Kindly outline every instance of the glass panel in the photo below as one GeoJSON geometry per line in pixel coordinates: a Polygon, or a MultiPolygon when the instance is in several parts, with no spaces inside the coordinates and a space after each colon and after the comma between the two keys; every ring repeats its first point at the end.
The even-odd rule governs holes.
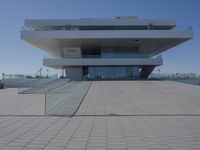
{"type": "Polygon", "coordinates": [[[36,88],[38,88],[42,85],[53,81],[57,79],[56,75],[55,77],[44,78],[40,78],[33,80],[35,81],[30,81],[27,83],[25,83],[25,86],[18,88],[18,93],[21,94],[28,94],[33,93],[31,92],[38,89],[36,88]]]}
{"type": "Polygon", "coordinates": [[[128,50],[118,50],[102,49],[101,52],[101,58],[140,58],[141,56],[141,54],[139,54],[138,49],[140,48],[136,47],[134,48],[136,49],[128,50]]]}
{"type": "Polygon", "coordinates": [[[115,66],[117,67],[111,66],[106,66],[104,67],[89,67],[89,73],[88,78],[93,79],[100,79],[98,78],[105,79],[135,79],[139,77],[139,67],[133,66],[135,67],[131,66],[115,66]]]}
{"type": "Polygon", "coordinates": [[[71,81],[60,89],[58,89],[46,94],[45,97],[45,113],[49,115],[58,115],[73,116],[74,114],[77,110],[85,96],[90,87],[92,83],[92,81],[71,81]]]}

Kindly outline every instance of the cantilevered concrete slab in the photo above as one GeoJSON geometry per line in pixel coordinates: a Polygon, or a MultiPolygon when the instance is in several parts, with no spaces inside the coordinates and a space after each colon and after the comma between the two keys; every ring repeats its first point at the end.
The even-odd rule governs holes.
{"type": "Polygon", "coordinates": [[[101,59],[95,58],[91,59],[93,58],[75,59],[71,58],[61,59],[53,59],[49,58],[43,59],[43,64],[46,66],[54,68],[58,68],[62,69],[63,66],[83,66],[87,65],[92,66],[121,66],[125,65],[128,66],[132,65],[139,66],[157,66],[162,65],[163,62],[162,57],[159,57],[155,58],[112,58],[106,59],[108,58],[101,59]]]}
{"type": "Polygon", "coordinates": [[[147,55],[154,55],[175,46],[188,40],[192,38],[193,34],[192,29],[188,28],[183,30],[178,29],[166,30],[133,30],[101,31],[61,31],[21,31],[21,38],[26,41],[36,46],[45,50],[49,53],[63,57],[63,50],[67,47],[100,47],[109,49],[110,48],[121,48],[122,49],[133,48],[139,45],[140,47],[140,53],[147,55]]]}

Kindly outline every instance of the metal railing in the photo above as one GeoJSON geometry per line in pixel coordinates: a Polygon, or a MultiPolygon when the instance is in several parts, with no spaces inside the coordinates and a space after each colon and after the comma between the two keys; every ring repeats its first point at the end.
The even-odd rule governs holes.
{"type": "Polygon", "coordinates": [[[186,25],[179,25],[172,27],[169,28],[168,26],[164,27],[166,26],[150,26],[152,27],[147,26],[143,27],[144,26],[139,27],[141,26],[135,26],[135,27],[134,29],[134,24],[133,27],[129,29],[130,28],[120,29],[115,28],[113,29],[106,29],[104,30],[103,28],[101,29],[102,30],[98,29],[95,30],[95,28],[91,30],[91,29],[82,30],[77,27],[66,28],[61,26],[59,27],[54,28],[53,26],[49,28],[47,27],[48,28],[35,29],[31,29],[24,26],[21,27],[21,31],[106,31],[125,30],[123,31],[130,30],[191,30],[192,28],[192,26],[186,25]]]}

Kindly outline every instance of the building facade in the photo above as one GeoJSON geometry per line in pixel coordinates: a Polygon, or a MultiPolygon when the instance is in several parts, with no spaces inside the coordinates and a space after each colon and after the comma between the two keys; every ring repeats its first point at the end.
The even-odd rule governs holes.
{"type": "Polygon", "coordinates": [[[56,20],[25,20],[25,29],[21,31],[21,38],[26,41],[44,50],[53,56],[53,58],[43,58],[43,65],[54,68],[65,70],[66,77],[73,78],[104,79],[129,79],[148,78],[151,73],[156,66],[162,65],[163,61],[161,56],[159,56],[160,53],[188,40],[192,38],[193,33],[191,28],[178,28],[175,20],[169,19],[142,19],[132,16],[134,17],[116,17],[109,19],[92,19],[88,18],[78,19],[56,20]]]}

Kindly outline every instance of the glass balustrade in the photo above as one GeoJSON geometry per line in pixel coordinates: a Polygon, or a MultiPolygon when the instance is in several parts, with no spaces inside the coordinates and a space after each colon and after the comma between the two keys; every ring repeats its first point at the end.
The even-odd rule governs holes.
{"type": "Polygon", "coordinates": [[[18,93],[21,94],[32,93],[30,92],[38,88],[42,85],[53,81],[57,79],[57,76],[51,76],[53,77],[45,78],[36,78],[33,80],[25,82],[22,84],[21,83],[21,87],[18,88],[18,93]]]}
{"type": "Polygon", "coordinates": [[[83,31],[103,31],[124,30],[124,31],[129,30],[181,30],[179,29],[183,30],[192,29],[192,27],[190,26],[185,25],[181,26],[182,25],[174,26],[154,26],[156,25],[151,26],[145,25],[147,26],[137,26],[131,25],[129,26],[87,26],[89,27],[73,26],[68,27],[64,26],[56,26],[40,27],[36,29],[32,29],[25,27],[26,26],[21,27],[21,31],[73,31],[71,30],[78,31],[76,30],[83,31]]]}
{"type": "Polygon", "coordinates": [[[85,96],[92,83],[92,81],[72,81],[67,84],[63,86],[45,94],[45,114],[50,115],[56,115],[73,116],[75,112],[76,112],[85,96]]]}

